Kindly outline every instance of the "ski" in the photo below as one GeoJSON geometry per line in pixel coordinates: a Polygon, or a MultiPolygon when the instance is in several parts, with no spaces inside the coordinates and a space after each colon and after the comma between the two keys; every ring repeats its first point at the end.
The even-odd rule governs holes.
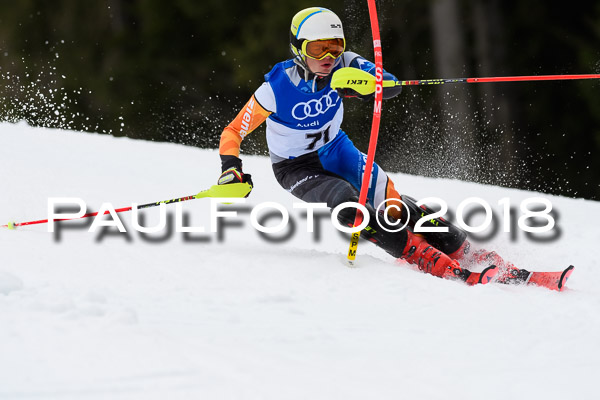
{"type": "Polygon", "coordinates": [[[553,290],[561,291],[564,289],[567,282],[575,267],[572,264],[563,271],[551,272],[532,272],[527,283],[529,285],[534,285],[544,287],[553,290]]]}
{"type": "Polygon", "coordinates": [[[500,283],[515,284],[523,283],[528,285],[532,285],[546,288],[551,290],[562,291],[565,287],[566,284],[574,269],[574,265],[571,265],[562,271],[548,272],[530,272],[524,269],[516,270],[506,279],[499,281],[500,283]]]}
{"type": "Polygon", "coordinates": [[[494,265],[493,265],[486,268],[482,271],[478,273],[479,272],[470,272],[466,277],[465,282],[467,285],[486,284],[490,282],[495,276],[498,272],[498,268],[494,265]]]}

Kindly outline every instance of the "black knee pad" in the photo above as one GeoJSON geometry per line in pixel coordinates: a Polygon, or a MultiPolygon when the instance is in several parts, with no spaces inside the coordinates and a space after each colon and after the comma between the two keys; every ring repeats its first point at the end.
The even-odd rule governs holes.
{"type": "MultiPolygon", "coordinates": [[[[446,254],[450,254],[458,250],[467,238],[467,233],[443,218],[439,217],[432,220],[428,220],[421,225],[424,227],[447,227],[449,231],[444,233],[428,232],[421,233],[431,245],[446,254]]],[[[417,206],[415,199],[406,195],[402,195],[402,201],[408,206],[410,217],[409,226],[413,229],[416,222],[424,216],[434,213],[434,211],[426,205],[417,206]]]]}
{"type": "MultiPolygon", "coordinates": [[[[383,249],[388,253],[396,258],[400,258],[408,240],[408,234],[405,228],[397,232],[393,231],[399,227],[393,225],[387,224],[382,215],[379,216],[379,222],[376,217],[376,212],[368,202],[365,206],[369,213],[369,225],[361,231],[361,236],[367,239],[383,249]]],[[[354,223],[357,209],[353,207],[348,207],[341,210],[338,214],[338,220],[341,225],[351,227],[354,223]]],[[[347,201],[358,203],[358,198],[353,197],[347,201]]],[[[393,219],[389,216],[389,220],[393,219]]]]}

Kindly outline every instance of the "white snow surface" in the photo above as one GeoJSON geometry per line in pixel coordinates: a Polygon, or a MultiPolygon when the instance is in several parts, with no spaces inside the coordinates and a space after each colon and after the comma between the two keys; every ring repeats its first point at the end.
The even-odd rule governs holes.
{"type": "MultiPolygon", "coordinates": [[[[465,182],[391,174],[399,191],[418,198],[443,197],[453,211],[466,197],[481,197],[499,214],[498,200],[508,197],[514,207],[528,197],[548,198],[559,215],[560,239],[547,243],[535,243],[518,230],[514,238],[500,229],[483,247],[494,249],[515,264],[533,270],[560,270],[571,264],[577,266],[563,293],[530,286],[481,285],[473,287],[419,273],[366,241],[359,244],[356,269],[345,266],[348,243],[330,224],[328,217],[321,219],[320,240],[307,231],[306,219],[292,205],[299,201],[278,186],[266,157],[243,156],[246,171],[251,172],[256,187],[244,206],[249,208],[271,200],[286,207],[297,226],[289,239],[276,244],[263,239],[251,225],[248,211],[225,219],[238,224],[210,234],[210,199],[201,199],[180,203],[191,227],[205,226],[208,233],[157,233],[153,243],[132,228],[131,212],[118,213],[129,233],[92,234],[78,222],[64,223],[59,238],[44,224],[0,230],[0,399],[9,399],[425,399],[597,399],[596,382],[600,374],[600,265],[597,252],[600,236],[596,218],[600,213],[600,203],[465,182]]],[[[49,197],[78,197],[85,201],[91,213],[107,201],[117,208],[191,195],[214,184],[220,172],[219,152],[169,144],[4,123],[0,125],[0,224],[46,219],[49,197]]],[[[143,210],[148,226],[158,222],[159,207],[143,210]]],[[[172,204],[165,207],[173,218],[176,207],[172,204]]]]}

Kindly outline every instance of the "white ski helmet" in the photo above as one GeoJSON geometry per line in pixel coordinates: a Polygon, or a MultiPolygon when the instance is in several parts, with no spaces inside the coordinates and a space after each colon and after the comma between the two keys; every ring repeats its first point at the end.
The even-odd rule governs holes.
{"type": "Polygon", "coordinates": [[[325,8],[317,7],[312,7],[300,11],[293,17],[290,30],[290,48],[296,58],[298,58],[303,64],[307,56],[313,58],[319,59],[324,57],[328,54],[336,58],[345,50],[345,39],[341,19],[333,12],[325,8]],[[306,53],[306,44],[313,40],[338,39],[332,42],[336,49],[324,53],[321,57],[310,56],[306,53]]]}

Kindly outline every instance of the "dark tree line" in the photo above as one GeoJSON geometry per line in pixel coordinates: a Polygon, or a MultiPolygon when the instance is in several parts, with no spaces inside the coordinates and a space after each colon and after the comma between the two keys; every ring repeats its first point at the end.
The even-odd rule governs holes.
{"type": "MultiPolygon", "coordinates": [[[[260,0],[253,2],[205,0],[114,0],[96,1],[66,0],[24,0],[16,2],[0,1],[0,120],[27,120],[29,124],[108,133],[117,136],[182,143],[202,147],[217,147],[222,128],[230,121],[275,63],[289,57],[288,33],[291,16],[300,9],[316,5],[311,1],[260,0]]],[[[377,159],[387,170],[431,176],[450,177],[579,197],[600,199],[600,84],[596,81],[472,84],[408,87],[400,97],[385,104],[377,159]]],[[[600,2],[572,2],[568,6],[536,0],[434,0],[418,1],[378,0],[385,68],[401,79],[449,78],[490,76],[587,73],[600,73],[600,2]]],[[[335,10],[344,22],[349,49],[372,59],[372,46],[366,0],[328,0],[318,4],[335,10]]],[[[359,101],[346,101],[345,128],[358,146],[366,152],[373,106],[359,101]]],[[[265,154],[266,148],[262,127],[243,143],[243,152],[265,154]]]]}

